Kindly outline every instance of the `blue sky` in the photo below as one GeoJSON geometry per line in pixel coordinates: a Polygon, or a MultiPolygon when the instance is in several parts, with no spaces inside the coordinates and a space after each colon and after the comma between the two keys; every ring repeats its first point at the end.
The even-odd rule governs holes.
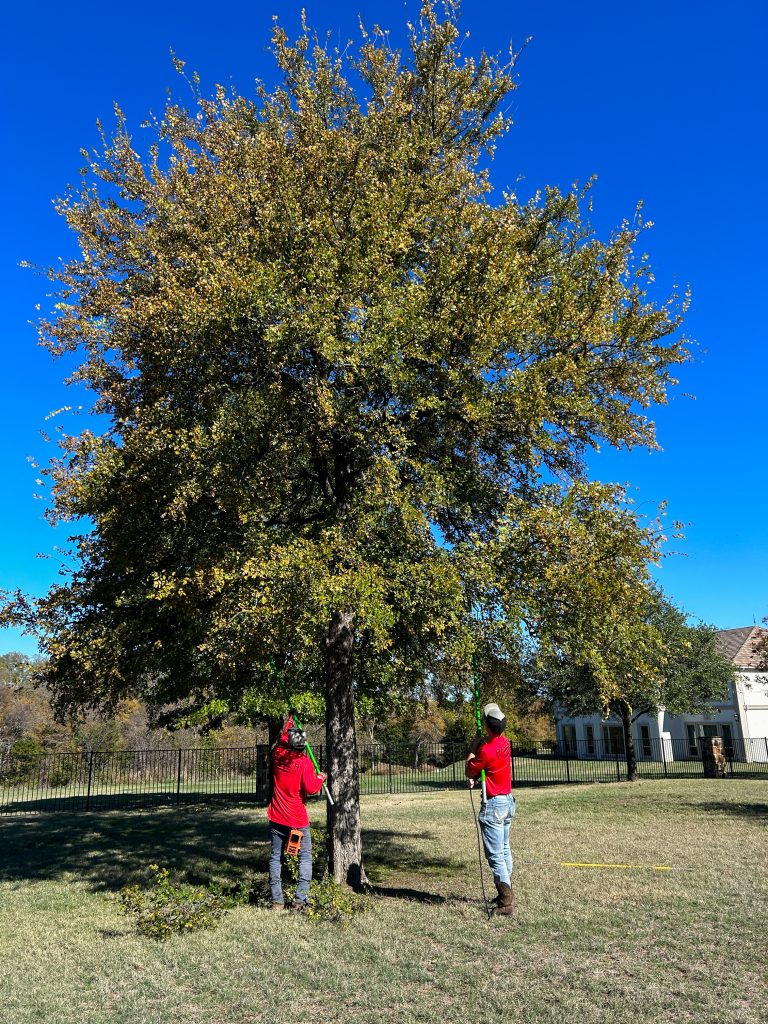
{"type": "MultiPolygon", "coordinates": [[[[515,124],[491,167],[494,185],[527,194],[546,183],[566,186],[596,173],[593,222],[603,235],[632,213],[639,198],[655,226],[646,239],[661,296],[676,282],[694,292],[685,330],[701,346],[696,362],[683,368],[678,392],[667,407],[654,411],[663,452],[603,453],[592,462],[601,478],[627,482],[644,512],[666,500],[670,517],[686,522],[685,537],[657,574],[667,593],[695,617],[724,628],[746,625],[768,614],[767,483],[765,438],[766,301],[768,216],[765,199],[767,90],[763,51],[768,15],[760,0],[737,0],[710,12],[691,0],[630,6],[599,0],[587,5],[528,1],[465,4],[466,51],[506,52],[532,36],[520,59],[511,112],[515,124]]],[[[29,456],[44,464],[55,449],[39,435],[51,410],[83,400],[63,385],[68,368],[35,344],[35,303],[46,304],[46,281],[17,266],[21,259],[48,266],[73,251],[73,242],[50,202],[79,174],[80,148],[98,145],[97,117],[110,126],[114,101],[119,101],[136,133],[147,112],[163,108],[166,88],[180,89],[169,58],[170,48],[200,73],[204,92],[220,81],[252,96],[254,79],[274,80],[274,66],[267,48],[274,13],[290,32],[297,27],[300,5],[284,1],[205,4],[138,0],[124,7],[84,1],[70,8],[44,0],[6,12],[0,66],[3,134],[0,191],[6,202],[0,247],[0,288],[3,306],[1,395],[0,586],[41,594],[57,576],[58,561],[37,558],[67,538],[46,525],[29,456]]],[[[358,37],[357,19],[389,29],[396,45],[419,6],[412,0],[362,2],[311,0],[305,5],[310,24],[341,42],[358,37]]],[[[35,651],[31,639],[0,631],[0,650],[35,651]]]]}

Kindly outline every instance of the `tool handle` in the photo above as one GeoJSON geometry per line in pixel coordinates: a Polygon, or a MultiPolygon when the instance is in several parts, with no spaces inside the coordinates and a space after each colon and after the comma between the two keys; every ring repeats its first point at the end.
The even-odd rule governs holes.
{"type": "MultiPolygon", "coordinates": [[[[307,753],[311,760],[317,774],[321,774],[321,770],[309,743],[306,743],[306,749],[307,753]]],[[[325,782],[322,785],[322,791],[331,806],[335,806],[335,803],[330,794],[330,792],[325,782]]],[[[298,719],[294,715],[294,721],[301,730],[303,728],[298,719]]]]}
{"type": "Polygon", "coordinates": [[[323,782],[322,790],[328,802],[331,806],[335,806],[335,803],[326,784],[323,782]]]}

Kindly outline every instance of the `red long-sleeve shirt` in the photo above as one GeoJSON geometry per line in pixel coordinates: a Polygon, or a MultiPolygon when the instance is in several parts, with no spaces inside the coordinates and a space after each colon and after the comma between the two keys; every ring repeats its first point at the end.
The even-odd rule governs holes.
{"type": "Polygon", "coordinates": [[[471,761],[467,762],[467,770],[471,777],[477,778],[484,769],[486,776],[486,792],[489,797],[509,794],[512,788],[511,751],[509,740],[503,734],[487,740],[481,744],[471,761]]]}
{"type": "Polygon", "coordinates": [[[314,766],[309,756],[302,751],[295,751],[287,746],[287,736],[285,731],[272,754],[272,767],[273,775],[272,796],[267,809],[268,821],[294,828],[306,827],[309,823],[305,802],[307,796],[317,794],[322,789],[322,782],[316,774],[314,766]]]}

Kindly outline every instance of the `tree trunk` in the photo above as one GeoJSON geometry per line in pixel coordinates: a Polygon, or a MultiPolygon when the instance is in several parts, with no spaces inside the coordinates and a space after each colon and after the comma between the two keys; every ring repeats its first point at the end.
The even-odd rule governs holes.
{"type": "Polygon", "coordinates": [[[623,728],[625,752],[627,769],[627,781],[634,782],[638,777],[636,756],[632,731],[632,714],[631,709],[626,701],[615,701],[614,706],[621,718],[623,728]]]}
{"type": "Polygon", "coordinates": [[[330,619],[326,652],[326,744],[330,791],[335,804],[327,806],[328,840],[328,867],[335,880],[357,889],[367,882],[362,863],[362,845],[356,739],[355,733],[353,671],[354,622],[352,612],[333,611],[330,619]]]}

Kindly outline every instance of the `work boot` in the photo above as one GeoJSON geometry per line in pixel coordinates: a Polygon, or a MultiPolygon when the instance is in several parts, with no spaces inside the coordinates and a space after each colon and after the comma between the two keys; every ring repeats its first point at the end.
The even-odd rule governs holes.
{"type": "Polygon", "coordinates": [[[496,902],[497,906],[495,912],[498,915],[506,916],[514,914],[515,909],[515,900],[514,893],[510,885],[499,881],[496,885],[498,895],[496,902]]]}
{"type": "Polygon", "coordinates": [[[283,911],[285,908],[284,903],[280,902],[272,902],[270,909],[273,911],[283,911]]]}

